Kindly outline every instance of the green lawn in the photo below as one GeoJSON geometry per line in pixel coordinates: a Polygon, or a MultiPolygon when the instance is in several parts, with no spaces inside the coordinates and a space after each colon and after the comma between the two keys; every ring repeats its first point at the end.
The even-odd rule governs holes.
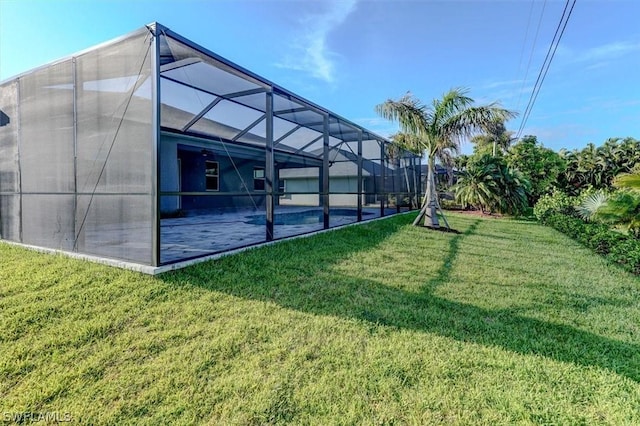
{"type": "Polygon", "coordinates": [[[91,423],[164,424],[168,423],[257,424],[640,424],[640,279],[611,265],[556,231],[528,222],[479,218],[452,214],[448,219],[460,234],[435,232],[410,226],[412,217],[406,215],[266,247],[156,277],[0,245],[0,412],[68,412],[75,419],[91,423]]]}

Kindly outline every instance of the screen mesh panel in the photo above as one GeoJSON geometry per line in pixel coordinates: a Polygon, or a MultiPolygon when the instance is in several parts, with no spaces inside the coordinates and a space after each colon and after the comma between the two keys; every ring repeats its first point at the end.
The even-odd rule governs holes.
{"type": "Polygon", "coordinates": [[[86,195],[78,196],[76,217],[77,247],[78,252],[135,262],[151,264],[151,257],[152,239],[150,215],[152,207],[152,198],[145,195],[132,195],[118,194],[116,195],[98,195],[94,196],[86,195]]]}
{"type": "Polygon", "coordinates": [[[78,193],[132,193],[149,192],[152,180],[151,170],[152,160],[152,125],[151,85],[147,83],[151,72],[150,34],[143,34],[112,45],[92,51],[77,58],[77,153],[78,193]]]}
{"type": "Polygon", "coordinates": [[[0,238],[17,242],[20,242],[20,195],[0,195],[0,238]]]}
{"type": "Polygon", "coordinates": [[[150,264],[152,249],[152,129],[151,42],[150,33],[145,30],[118,42],[97,48],[78,57],[44,67],[26,74],[0,87],[0,237],[32,245],[109,257],[150,264]]]}
{"type": "Polygon", "coordinates": [[[260,111],[264,112],[266,108],[265,97],[265,93],[261,93],[257,94],[253,94],[249,95],[241,96],[234,98],[235,101],[244,105],[260,111]]]}
{"type": "Polygon", "coordinates": [[[77,171],[78,199],[75,222],[77,239],[76,247],[79,252],[150,264],[152,256],[152,199],[151,190],[153,185],[152,164],[154,160],[152,147],[151,54],[150,34],[143,33],[120,42],[85,54],[77,58],[77,171]]]}
{"type": "Polygon", "coordinates": [[[18,154],[18,130],[19,126],[18,105],[18,81],[13,81],[0,86],[0,238],[20,242],[20,195],[17,194],[20,188],[18,154]]]}
{"type": "Polygon", "coordinates": [[[363,169],[363,174],[367,173],[363,183],[363,210],[372,214],[362,219],[377,217],[381,215],[380,205],[384,195],[384,186],[382,178],[383,171],[382,166],[380,142],[372,139],[362,141],[363,169]]]}
{"type": "Polygon", "coordinates": [[[195,45],[157,24],[57,63],[34,70],[0,86],[0,237],[34,245],[145,264],[169,263],[344,224],[381,214],[382,208],[416,187],[415,161],[399,162],[381,160],[379,137],[195,45]],[[359,158],[357,138],[363,138],[363,158],[359,158]],[[156,48],[160,51],[158,69],[154,69],[156,48]],[[324,158],[326,140],[329,145],[328,158],[324,158]],[[154,140],[158,129],[160,141],[154,140]]]}
{"type": "MultiPolygon", "coordinates": [[[[163,213],[161,221],[161,263],[167,263],[212,254],[266,241],[265,223],[264,194],[242,195],[216,193],[198,195],[184,194],[179,196],[182,208],[178,211],[163,213]]],[[[169,196],[162,196],[173,202],[175,197],[169,196]]]]}
{"type": "Polygon", "coordinates": [[[219,138],[204,138],[163,132],[160,145],[161,211],[161,262],[166,263],[219,252],[265,241],[266,237],[265,220],[266,215],[265,166],[266,153],[264,147],[235,143],[219,138]]]}
{"type": "MultiPolygon", "coordinates": [[[[330,121],[329,128],[334,130],[330,139],[329,160],[329,194],[330,216],[330,227],[339,226],[357,221],[358,203],[362,195],[358,192],[359,172],[357,149],[357,143],[350,145],[348,141],[337,137],[341,131],[348,129],[355,130],[338,122],[330,121]]],[[[368,174],[363,171],[363,177],[368,174]]]]}
{"type": "Polygon", "coordinates": [[[275,188],[277,192],[276,204],[274,214],[274,238],[280,238],[323,229],[323,223],[322,184],[321,177],[322,161],[319,159],[303,157],[295,155],[277,154],[276,159],[275,188]]]}
{"type": "Polygon", "coordinates": [[[300,127],[292,133],[288,134],[276,145],[277,149],[284,150],[289,152],[310,154],[318,156],[322,156],[322,133],[304,127],[300,127]]]}
{"type": "Polygon", "coordinates": [[[188,87],[170,80],[163,78],[161,81],[161,94],[162,98],[161,107],[161,125],[164,127],[181,130],[199,113],[217,97],[194,88],[188,87]]]}
{"type": "Polygon", "coordinates": [[[330,226],[337,226],[357,221],[358,198],[362,196],[358,192],[358,170],[357,159],[344,150],[330,150],[329,185],[330,226]]]}
{"type": "Polygon", "coordinates": [[[72,61],[68,60],[33,72],[20,78],[20,118],[21,122],[20,149],[20,159],[22,175],[22,192],[74,192],[73,100],[73,78],[72,61]]]}
{"type": "MultiPolygon", "coordinates": [[[[263,113],[246,107],[231,101],[223,100],[216,105],[209,111],[197,122],[192,126],[192,131],[220,137],[227,139],[233,139],[239,136],[244,130],[261,117],[263,113]]],[[[255,143],[261,145],[265,144],[265,140],[249,133],[245,133],[246,141],[250,143],[255,143]]]]}
{"type": "Polygon", "coordinates": [[[184,44],[167,36],[161,36],[162,55],[161,80],[162,87],[161,94],[161,121],[163,128],[196,135],[233,140],[256,145],[265,145],[264,136],[258,135],[264,132],[264,122],[251,127],[263,114],[266,108],[266,99],[263,86],[250,77],[184,44]]]}
{"type": "Polygon", "coordinates": [[[389,208],[396,208],[398,205],[396,201],[399,195],[398,179],[399,177],[398,170],[395,162],[388,152],[386,152],[384,161],[385,173],[384,186],[386,194],[385,201],[385,205],[389,208]]]}
{"type": "MultiPolygon", "coordinates": [[[[218,68],[214,65],[205,62],[197,61],[181,67],[161,71],[163,76],[190,86],[201,88],[205,91],[219,95],[224,95],[259,88],[254,83],[218,68]]],[[[180,52],[176,54],[198,55],[186,46],[184,48],[176,49],[180,52]]],[[[173,53],[175,45],[180,43],[171,41],[170,43],[173,53]]]]}
{"type": "Polygon", "coordinates": [[[22,218],[23,222],[22,237],[22,243],[62,250],[72,250],[74,242],[74,195],[56,194],[22,194],[22,218]]]}
{"type": "Polygon", "coordinates": [[[18,83],[15,81],[0,86],[0,193],[7,192],[19,192],[19,187],[18,144],[18,127],[19,123],[18,110],[18,83]]]}

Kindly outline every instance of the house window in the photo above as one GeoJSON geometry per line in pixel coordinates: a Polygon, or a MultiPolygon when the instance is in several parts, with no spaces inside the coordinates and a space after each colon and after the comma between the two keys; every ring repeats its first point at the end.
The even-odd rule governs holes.
{"type": "Polygon", "coordinates": [[[254,167],[253,176],[254,174],[254,190],[259,191],[264,191],[265,189],[265,169],[261,167],[254,167]]]}
{"type": "Polygon", "coordinates": [[[280,195],[280,198],[286,200],[290,200],[292,195],[287,193],[287,183],[286,185],[287,180],[285,179],[280,179],[278,185],[278,191],[280,195]]]}
{"type": "Polygon", "coordinates": [[[205,161],[206,190],[209,191],[219,191],[219,163],[216,161],[205,161]]]}

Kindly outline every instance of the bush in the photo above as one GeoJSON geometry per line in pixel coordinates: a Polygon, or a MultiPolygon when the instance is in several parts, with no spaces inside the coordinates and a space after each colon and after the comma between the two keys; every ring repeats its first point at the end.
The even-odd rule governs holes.
{"type": "Polygon", "coordinates": [[[464,208],[454,200],[442,199],[444,200],[440,200],[440,205],[442,209],[449,210],[461,210],[464,208]]]}
{"type": "Polygon", "coordinates": [[[573,205],[575,205],[575,200],[559,190],[554,190],[551,194],[543,195],[537,202],[534,207],[533,212],[537,219],[544,223],[545,223],[549,215],[553,213],[562,213],[569,214],[573,209],[573,205]]]}
{"type": "Polygon", "coordinates": [[[640,241],[629,235],[625,235],[610,229],[607,225],[596,223],[587,223],[580,219],[567,214],[556,212],[546,213],[544,223],[562,232],[603,256],[609,260],[620,265],[627,270],[635,274],[640,275],[640,241]]]}

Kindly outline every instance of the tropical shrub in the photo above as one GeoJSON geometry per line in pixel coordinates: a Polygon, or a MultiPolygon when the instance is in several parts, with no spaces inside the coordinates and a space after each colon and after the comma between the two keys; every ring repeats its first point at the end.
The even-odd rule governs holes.
{"type": "Polygon", "coordinates": [[[439,201],[442,209],[447,210],[460,210],[464,208],[458,203],[454,200],[442,199],[439,201]]]}
{"type": "Polygon", "coordinates": [[[564,192],[557,190],[553,190],[550,194],[544,195],[540,198],[534,206],[533,211],[536,218],[541,222],[545,223],[548,216],[553,213],[562,213],[569,214],[573,208],[575,202],[575,198],[567,196],[564,192]]]}
{"type": "Polygon", "coordinates": [[[621,173],[628,173],[633,172],[640,162],[640,141],[629,137],[624,139],[618,138],[612,138],[605,141],[603,145],[597,147],[591,143],[581,150],[561,151],[560,154],[566,163],[566,168],[558,178],[558,186],[569,195],[577,195],[590,187],[597,189],[613,189],[614,178],[621,173]]]}
{"type": "Polygon", "coordinates": [[[465,208],[471,207],[486,212],[495,212],[511,214],[519,214],[525,211],[528,205],[527,198],[529,183],[519,171],[510,169],[502,157],[496,157],[486,154],[471,159],[467,165],[466,169],[461,172],[454,188],[456,201],[465,208]]]}
{"type": "Polygon", "coordinates": [[[607,195],[604,191],[586,191],[576,198],[578,202],[576,208],[577,215],[587,221],[597,221],[623,230],[636,238],[640,238],[640,174],[621,174],[614,179],[614,185],[620,189],[607,195]]]}
{"type": "Polygon", "coordinates": [[[564,171],[566,166],[565,161],[559,154],[538,142],[536,136],[526,136],[510,147],[505,157],[507,163],[510,168],[520,170],[525,178],[530,182],[531,187],[528,195],[530,204],[534,205],[542,195],[549,193],[557,181],[558,176],[564,171]]]}
{"type": "Polygon", "coordinates": [[[589,193],[586,192],[577,197],[578,204],[575,207],[577,215],[586,221],[598,220],[598,210],[607,204],[608,195],[603,191],[599,190],[594,192],[589,191],[589,193]]]}
{"type": "Polygon", "coordinates": [[[557,212],[552,212],[546,216],[545,223],[561,232],[562,232],[611,261],[620,265],[629,271],[640,276],[640,240],[637,239],[630,235],[625,235],[619,232],[610,229],[607,225],[599,223],[586,223],[582,219],[569,215],[557,212]]]}
{"type": "Polygon", "coordinates": [[[604,204],[598,208],[595,214],[598,219],[605,223],[620,226],[636,238],[640,238],[640,192],[631,190],[619,190],[610,195],[604,204]]]}

